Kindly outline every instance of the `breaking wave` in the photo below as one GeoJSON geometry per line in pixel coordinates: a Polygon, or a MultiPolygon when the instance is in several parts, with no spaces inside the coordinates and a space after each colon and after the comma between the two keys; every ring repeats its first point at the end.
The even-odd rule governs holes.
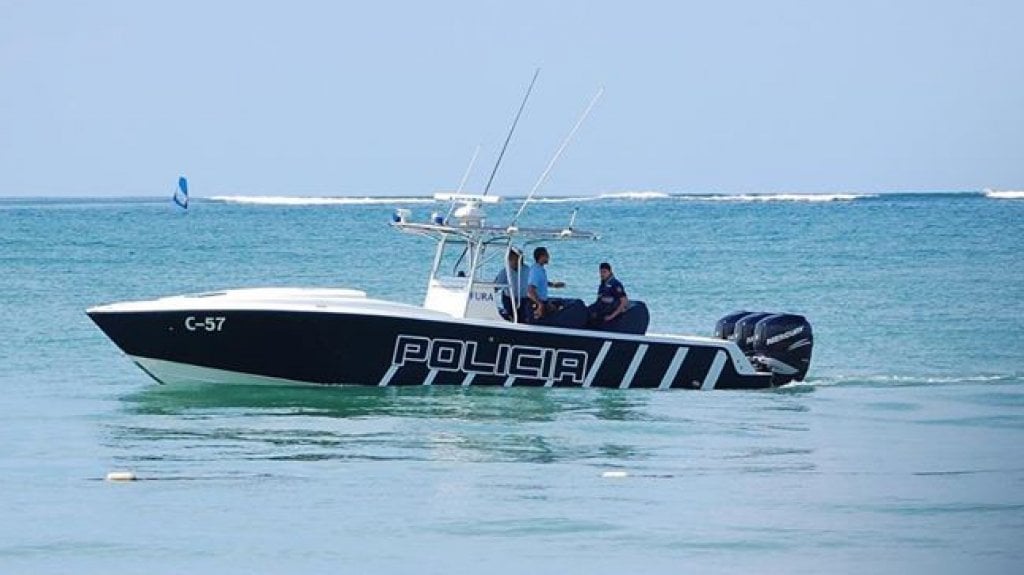
{"type": "Polygon", "coordinates": [[[821,202],[852,201],[860,199],[877,197],[877,194],[862,194],[846,193],[824,194],[784,193],[777,194],[726,194],[704,195],[681,195],[676,197],[684,200],[697,201],[751,202],[821,202]]]}
{"type": "MultiPolygon", "coordinates": [[[[672,194],[656,191],[636,191],[597,194],[588,196],[557,196],[535,197],[532,202],[554,204],[605,201],[662,201],[666,200],[712,202],[841,202],[879,197],[875,194],[837,193],[830,194],[792,193],[758,194],[672,194]]],[[[350,205],[429,204],[437,201],[430,196],[399,197],[375,196],[355,197],[273,196],[221,195],[202,199],[218,202],[253,205],[309,206],[350,205]]],[[[987,191],[986,196],[1001,198],[1024,198],[1024,192],[1011,191],[1003,192],[987,191]]],[[[522,197],[505,197],[507,202],[521,202],[522,197]]]]}
{"type": "Polygon", "coordinates": [[[932,385],[981,384],[994,384],[1020,382],[1024,377],[1023,373],[1005,373],[999,374],[930,375],[915,376],[911,375],[837,375],[816,377],[812,376],[803,382],[790,384],[785,387],[817,387],[840,386],[891,387],[910,387],[932,385]]]}
{"type": "Polygon", "coordinates": [[[717,202],[825,202],[848,201],[879,197],[875,194],[837,193],[827,194],[793,193],[757,194],[673,194],[654,191],[607,193],[593,196],[551,197],[534,198],[536,203],[567,203],[586,202],[606,200],[631,200],[635,201],[668,200],[717,202]]]}
{"type": "Polygon", "coordinates": [[[213,196],[205,199],[218,202],[257,205],[278,205],[301,206],[340,205],[366,205],[387,204],[432,203],[436,200],[426,197],[306,197],[284,196],[236,196],[213,196]]]}
{"type": "Polygon", "coordinates": [[[983,194],[988,198],[999,199],[1024,199],[1024,191],[1018,190],[1009,190],[1001,191],[986,189],[983,194]]]}
{"type": "Polygon", "coordinates": [[[668,199],[672,197],[669,193],[653,191],[639,191],[637,192],[629,192],[607,193],[590,196],[576,196],[556,197],[558,196],[534,198],[532,201],[538,203],[573,203],[606,200],[636,200],[640,201],[668,199]]]}

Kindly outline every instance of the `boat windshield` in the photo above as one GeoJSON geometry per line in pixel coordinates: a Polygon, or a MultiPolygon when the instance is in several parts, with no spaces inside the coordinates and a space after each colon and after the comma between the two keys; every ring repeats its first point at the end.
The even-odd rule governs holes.
{"type": "Polygon", "coordinates": [[[507,239],[486,241],[478,244],[457,238],[447,237],[442,245],[434,274],[435,278],[466,278],[472,274],[474,280],[478,281],[491,282],[505,266],[505,260],[509,243],[507,239]]]}
{"type": "Polygon", "coordinates": [[[463,241],[445,241],[442,246],[437,264],[434,271],[434,276],[438,278],[467,277],[470,269],[471,255],[471,244],[463,241]]]}

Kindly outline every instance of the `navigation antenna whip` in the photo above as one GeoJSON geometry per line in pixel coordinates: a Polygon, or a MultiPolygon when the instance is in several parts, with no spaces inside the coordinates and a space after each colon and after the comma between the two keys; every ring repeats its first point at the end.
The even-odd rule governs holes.
{"type": "Polygon", "coordinates": [[[481,147],[479,144],[476,147],[471,159],[461,180],[457,190],[456,194],[461,194],[474,165],[480,151],[481,147]]]}
{"type": "Polygon", "coordinates": [[[603,94],[604,89],[602,86],[592,99],[589,104],[572,129],[566,137],[550,161],[547,167],[541,175],[527,196],[525,200],[513,218],[509,228],[514,228],[518,220],[535,193],[544,182],[551,170],[578,130],[600,98],[603,94]]]}
{"type": "Polygon", "coordinates": [[[470,175],[481,148],[482,147],[478,144],[475,149],[470,161],[462,178],[455,194],[452,198],[450,204],[447,214],[444,218],[445,223],[450,218],[456,207],[457,197],[461,194],[470,175]]]}
{"type": "Polygon", "coordinates": [[[512,136],[539,74],[541,68],[537,67],[535,71],[522,102],[516,114],[498,157],[486,184],[483,195],[486,196],[490,188],[496,173],[499,167],[512,136]]]}

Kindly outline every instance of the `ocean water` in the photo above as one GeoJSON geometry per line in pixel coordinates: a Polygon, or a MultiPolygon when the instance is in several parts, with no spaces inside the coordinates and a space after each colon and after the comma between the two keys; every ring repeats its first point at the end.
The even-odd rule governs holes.
{"type": "MultiPolygon", "coordinates": [[[[386,389],[189,388],[156,385],[122,356],[82,312],[93,304],[231,287],[307,285],[361,288],[378,297],[421,303],[433,246],[387,229],[392,202],[375,199],[220,198],[196,201],[186,215],[165,200],[0,200],[0,390],[0,573],[216,572],[393,573],[736,573],[1019,573],[1024,571],[1024,198],[1010,194],[672,196],[650,193],[588,198],[549,198],[527,209],[529,224],[562,225],[578,205],[577,227],[602,232],[601,242],[552,244],[551,278],[567,281],[567,294],[592,298],[598,261],[611,261],[632,296],[649,303],[653,331],[710,334],[717,317],[738,309],[803,312],[814,325],[816,341],[809,381],[773,391],[723,392],[448,388],[386,389]],[[141,480],[124,484],[102,480],[112,470],[133,470],[141,480]]],[[[417,219],[436,207],[422,198],[403,198],[417,219]]],[[[517,206],[505,202],[489,214],[502,222],[517,206]]]]}

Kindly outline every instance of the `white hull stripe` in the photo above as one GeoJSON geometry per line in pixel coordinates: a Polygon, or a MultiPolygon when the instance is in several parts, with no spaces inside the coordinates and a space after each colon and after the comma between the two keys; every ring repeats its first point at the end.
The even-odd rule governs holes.
{"type": "Polygon", "coordinates": [[[322,386],[323,384],[251,374],[170,361],[136,356],[128,356],[147,373],[162,383],[193,384],[218,384],[231,385],[314,386],[322,386]]]}
{"type": "Polygon", "coordinates": [[[687,355],[689,348],[685,347],[679,347],[676,351],[665,374],[662,379],[658,388],[661,389],[669,389],[673,382],[687,355]]]}
{"type": "Polygon", "coordinates": [[[587,388],[591,386],[604,360],[611,345],[611,341],[605,341],[602,346],[589,371],[582,387],[587,388]]]}
{"type": "Polygon", "coordinates": [[[378,386],[383,387],[387,386],[397,371],[399,366],[395,365],[391,365],[385,373],[381,380],[379,381],[378,386]]]}
{"type": "Polygon", "coordinates": [[[469,386],[472,382],[475,376],[475,373],[471,372],[467,374],[467,375],[464,379],[461,384],[461,386],[469,386]]]}
{"type": "Polygon", "coordinates": [[[727,354],[723,351],[718,351],[716,354],[708,372],[701,386],[701,390],[713,390],[718,380],[727,359],[727,354]]]}
{"type": "Polygon", "coordinates": [[[623,379],[619,387],[621,389],[628,389],[632,383],[636,373],[640,366],[648,348],[648,344],[641,344],[638,347],[623,379]]]}
{"type": "Polygon", "coordinates": [[[507,388],[512,386],[514,381],[517,378],[514,376],[509,376],[505,381],[503,385],[503,387],[507,388]]]}
{"type": "Polygon", "coordinates": [[[439,371],[431,369],[421,385],[428,386],[432,384],[438,372],[439,371]]]}

